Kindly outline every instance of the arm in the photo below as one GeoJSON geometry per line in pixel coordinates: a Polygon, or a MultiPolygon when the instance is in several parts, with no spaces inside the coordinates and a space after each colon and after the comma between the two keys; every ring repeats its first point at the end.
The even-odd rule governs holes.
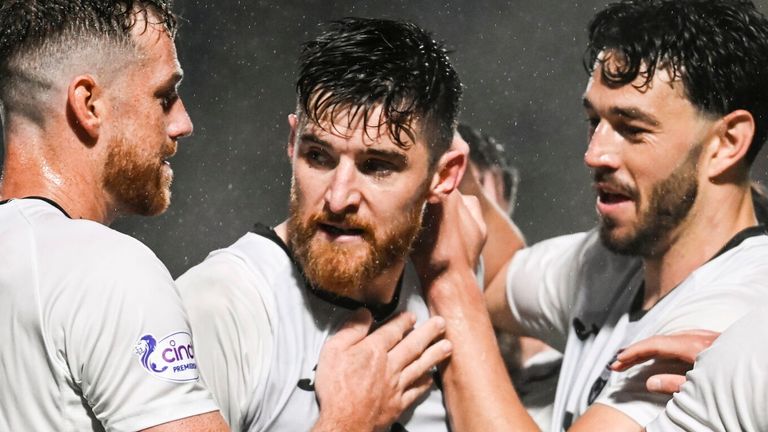
{"type": "Polygon", "coordinates": [[[144,432],[205,432],[230,431],[219,412],[215,411],[186,418],[145,429],[144,432]]]}
{"type": "Polygon", "coordinates": [[[77,293],[85,292],[78,306],[89,313],[69,313],[72,308],[64,303],[62,328],[68,329],[61,346],[72,374],[97,418],[106,430],[142,430],[162,425],[166,428],[177,425],[183,420],[196,427],[201,419],[210,425],[224,426],[215,430],[226,430],[211,395],[199,382],[195,359],[187,353],[193,352],[189,324],[172,279],[160,262],[147,249],[131,239],[114,237],[108,247],[95,247],[87,252],[95,255],[83,256],[83,262],[90,262],[94,268],[78,280],[77,293]],[[175,364],[161,355],[171,342],[185,348],[173,360],[187,367],[174,369],[175,364]]]}
{"type": "MultiPolygon", "coordinates": [[[[484,222],[487,228],[488,235],[482,251],[485,272],[484,284],[487,289],[493,280],[506,268],[506,264],[519,249],[525,247],[525,241],[522,233],[505,212],[486,195],[479,182],[469,168],[464,173],[459,186],[460,193],[477,197],[484,222]]],[[[458,133],[455,133],[452,145],[459,148],[469,147],[458,133]]]]}
{"type": "Polygon", "coordinates": [[[430,206],[425,219],[427,228],[420,239],[413,258],[425,288],[425,296],[432,313],[444,317],[447,323],[446,336],[453,344],[453,353],[443,370],[443,389],[452,426],[457,431],[504,430],[530,431],[538,429],[523,407],[511,383],[497,346],[482,294],[478,288],[472,269],[482,241],[484,227],[480,221],[479,208],[469,209],[456,191],[447,196],[441,204],[430,206]]]}
{"type": "Polygon", "coordinates": [[[312,430],[316,432],[347,431],[385,431],[402,413],[432,386],[430,370],[450,355],[452,347],[450,342],[444,339],[434,342],[445,332],[445,321],[439,317],[433,317],[418,328],[411,332],[416,318],[410,313],[401,314],[368,335],[372,322],[372,317],[366,309],[357,312],[341,329],[325,343],[321,352],[316,377],[316,391],[320,407],[320,417],[312,430]]]}

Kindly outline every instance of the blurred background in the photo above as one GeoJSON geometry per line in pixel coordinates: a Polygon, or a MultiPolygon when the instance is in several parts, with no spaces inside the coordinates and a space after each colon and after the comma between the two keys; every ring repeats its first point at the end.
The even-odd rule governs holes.
{"type": "MultiPolygon", "coordinates": [[[[374,17],[411,20],[433,33],[434,37],[445,42],[465,87],[461,120],[491,135],[503,144],[512,163],[519,167],[521,180],[514,218],[531,243],[559,234],[588,229],[595,223],[594,197],[582,159],[586,146],[586,124],[580,101],[587,77],[582,62],[588,21],[607,1],[520,0],[390,1],[346,0],[322,1],[208,0],[176,0],[176,10],[184,21],[176,43],[186,76],[180,92],[195,125],[194,135],[180,142],[179,151],[171,162],[175,173],[172,207],[163,216],[150,218],[130,217],[119,220],[112,227],[136,237],[153,249],[175,277],[202,260],[209,251],[229,245],[259,221],[274,226],[286,217],[291,169],[284,151],[288,132],[286,116],[295,109],[294,79],[300,44],[316,35],[321,22],[346,16],[374,17]]],[[[768,161],[764,150],[753,168],[753,176],[765,184],[768,174],[768,161]]],[[[762,11],[768,11],[768,0],[757,2],[762,11]]]]}

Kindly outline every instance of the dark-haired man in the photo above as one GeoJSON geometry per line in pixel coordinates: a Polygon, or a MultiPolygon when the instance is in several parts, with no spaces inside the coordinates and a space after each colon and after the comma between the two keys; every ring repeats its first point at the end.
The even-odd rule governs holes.
{"type": "Polygon", "coordinates": [[[181,276],[177,282],[192,322],[203,379],[208,384],[232,428],[238,430],[331,430],[389,430],[425,431],[448,430],[443,400],[427,371],[449,355],[451,346],[446,340],[432,344],[446,324],[439,316],[431,319],[420,293],[419,279],[407,256],[420,227],[425,203],[437,201],[454,189],[466,162],[464,152],[450,149],[461,90],[459,79],[440,44],[415,25],[395,21],[351,18],[332,23],[321,35],[304,45],[297,84],[297,113],[289,115],[290,136],[287,147],[293,170],[289,219],[273,229],[260,225],[228,248],[212,252],[205,261],[181,276]],[[361,371],[339,371],[351,377],[332,389],[314,372],[316,366],[340,361],[343,357],[369,355],[371,371],[388,362],[387,371],[374,380],[360,380],[361,371]],[[320,352],[327,339],[360,307],[371,312],[354,316],[353,324],[360,340],[371,326],[395,317],[362,341],[380,340],[366,349],[342,350],[335,343],[320,352]],[[325,422],[317,417],[329,407],[339,408],[340,415],[325,422]],[[391,350],[415,318],[423,324],[391,350]],[[357,397],[340,398],[339,388],[357,389],[357,397]],[[410,348],[405,352],[401,346],[410,338],[410,348]]]}
{"type": "MultiPolygon", "coordinates": [[[[640,430],[660,414],[670,396],[646,392],[646,377],[671,369],[662,359],[620,373],[607,368],[618,349],[649,336],[693,329],[721,331],[756,306],[768,303],[768,237],[757,223],[750,193],[749,168],[765,139],[768,126],[768,89],[762,76],[768,68],[768,23],[749,1],[711,0],[659,0],[616,2],[597,14],[589,28],[590,43],[586,60],[591,75],[583,100],[591,128],[585,162],[593,171],[600,221],[599,236],[593,232],[555,238],[516,252],[485,293],[495,325],[536,337],[565,352],[555,403],[552,431],[640,430]]],[[[495,384],[493,372],[466,368],[461,383],[444,387],[447,397],[492,391],[484,401],[486,416],[477,416],[478,406],[459,413],[480,430],[528,430],[518,425],[528,419],[518,415],[514,393],[495,384]]],[[[470,321],[482,318],[473,307],[473,286],[458,291],[455,284],[445,284],[455,289],[429,290],[430,307],[449,321],[459,315],[470,321]]],[[[490,345],[489,335],[448,327],[455,347],[470,345],[477,352],[490,345]]],[[[447,371],[463,363],[456,347],[447,371]]],[[[439,238],[451,245],[450,232],[439,238]]],[[[489,233],[498,228],[487,219],[489,233]]]]}
{"type": "Polygon", "coordinates": [[[55,1],[5,0],[0,3],[0,86],[5,152],[0,199],[0,380],[0,430],[53,430],[168,431],[227,430],[210,394],[199,382],[189,326],[171,276],[157,258],[139,242],[105,226],[120,214],[155,215],[168,207],[172,172],[166,160],[175,153],[178,139],[192,132],[192,124],[176,91],[182,76],[174,45],[175,19],[165,1],[55,1]]]}

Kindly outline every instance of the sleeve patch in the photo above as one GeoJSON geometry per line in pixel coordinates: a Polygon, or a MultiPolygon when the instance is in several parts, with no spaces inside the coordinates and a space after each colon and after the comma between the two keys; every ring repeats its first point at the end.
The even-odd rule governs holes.
{"type": "Polygon", "coordinates": [[[187,382],[199,380],[199,374],[196,362],[190,333],[181,331],[170,334],[158,341],[152,334],[146,334],[138,340],[134,348],[134,354],[138,356],[138,360],[143,368],[150,374],[155,377],[163,380],[175,382],[187,382]]]}

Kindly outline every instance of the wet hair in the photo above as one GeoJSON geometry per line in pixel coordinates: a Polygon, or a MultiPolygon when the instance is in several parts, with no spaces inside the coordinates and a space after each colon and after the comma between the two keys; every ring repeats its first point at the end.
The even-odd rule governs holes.
{"type": "Polygon", "coordinates": [[[500,171],[502,178],[504,194],[509,203],[510,208],[506,210],[511,214],[515,203],[519,181],[519,171],[508,161],[503,145],[487,134],[471,127],[463,123],[459,123],[456,130],[469,146],[470,152],[469,151],[470,161],[481,171],[487,171],[495,168],[500,171]]]}
{"type": "Polygon", "coordinates": [[[412,23],[381,19],[345,18],[329,23],[319,36],[303,45],[296,88],[298,101],[298,114],[322,127],[329,124],[333,127],[337,114],[349,110],[350,123],[359,116],[368,124],[374,108],[382,106],[382,118],[377,119],[379,126],[387,126],[390,136],[397,145],[405,148],[415,141],[417,133],[422,132],[428,146],[431,164],[450,147],[462,90],[458,75],[450,63],[444,45],[432,39],[431,35],[412,23]],[[403,134],[409,138],[404,142],[403,134]]]}
{"type": "Polygon", "coordinates": [[[171,0],[3,0],[0,4],[0,98],[4,115],[15,111],[41,123],[45,116],[40,112],[45,100],[44,93],[53,86],[52,74],[66,62],[80,55],[89,59],[96,53],[96,57],[92,59],[94,67],[105,68],[115,65],[115,56],[128,58],[135,46],[130,33],[137,21],[137,14],[143,15],[145,23],[161,24],[172,38],[175,34],[177,26],[176,16],[171,12],[171,0]]]}
{"type": "Polygon", "coordinates": [[[584,60],[585,69],[591,74],[595,67],[613,59],[611,67],[600,67],[602,79],[614,85],[631,84],[639,75],[644,81],[638,88],[648,86],[658,68],[667,71],[671,77],[682,81],[686,97],[700,112],[719,117],[738,109],[748,110],[755,119],[756,131],[745,159],[749,165],[753,162],[766,137],[766,122],[768,118],[768,22],[749,0],[629,0],[611,4],[594,17],[588,28],[589,41],[584,60]]]}

